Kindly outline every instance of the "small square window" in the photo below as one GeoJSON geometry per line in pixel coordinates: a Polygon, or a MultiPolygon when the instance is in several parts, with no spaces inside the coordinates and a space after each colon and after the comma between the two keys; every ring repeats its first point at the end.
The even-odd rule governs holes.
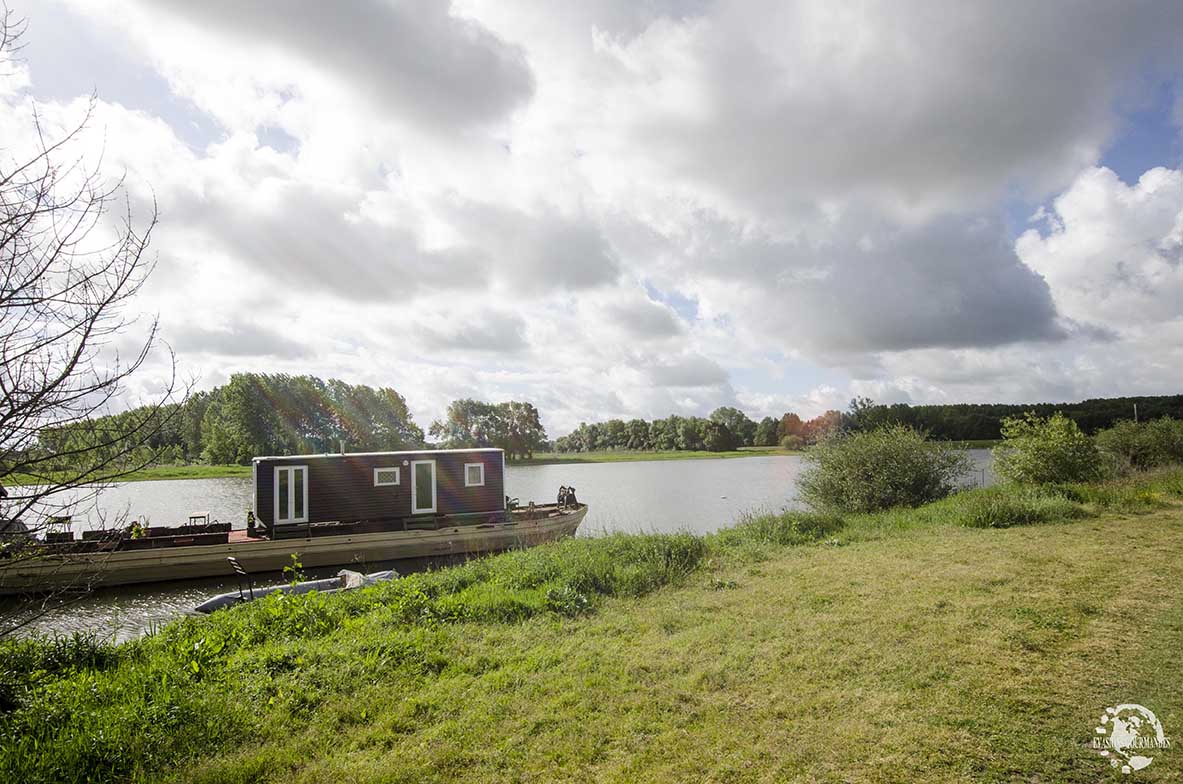
{"type": "Polygon", "coordinates": [[[482,486],[485,484],[484,477],[484,466],[481,462],[476,464],[465,464],[465,487],[482,486]]]}
{"type": "Polygon", "coordinates": [[[383,467],[374,469],[374,486],[387,486],[400,485],[400,467],[383,467]]]}

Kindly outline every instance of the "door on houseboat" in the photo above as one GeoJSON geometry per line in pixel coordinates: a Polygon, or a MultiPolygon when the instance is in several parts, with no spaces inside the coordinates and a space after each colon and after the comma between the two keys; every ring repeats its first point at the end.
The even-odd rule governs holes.
{"type": "Polygon", "coordinates": [[[436,462],[432,460],[411,461],[412,507],[411,514],[420,514],[433,513],[437,511],[437,501],[436,462]]]}
{"type": "Polygon", "coordinates": [[[307,466],[279,466],[275,468],[273,508],[275,523],[301,523],[308,522],[308,495],[307,466]]]}

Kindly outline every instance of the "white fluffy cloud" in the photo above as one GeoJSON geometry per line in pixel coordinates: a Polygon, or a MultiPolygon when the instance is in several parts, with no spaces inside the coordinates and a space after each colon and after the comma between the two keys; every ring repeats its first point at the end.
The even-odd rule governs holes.
{"type": "Polygon", "coordinates": [[[1048,280],[1059,311],[1078,320],[1121,333],[1183,319],[1183,170],[1160,168],[1147,171],[1136,184],[1126,185],[1107,167],[1084,170],[1043,216],[1044,230],[1030,229],[1019,238],[1016,247],[1025,264],[1048,280]]]}
{"type": "MultiPolygon", "coordinates": [[[[214,385],[236,370],[265,369],[333,375],[400,388],[424,424],[456,396],[532,398],[555,435],[586,419],[706,412],[717,404],[745,405],[754,416],[792,407],[811,415],[860,393],[891,401],[1030,400],[1177,389],[1183,285],[1183,174],[1156,168],[1130,186],[1097,164],[1121,124],[1119,110],[1155,81],[1180,79],[1180,4],[1046,3],[1022,13],[1004,5],[675,2],[505,3],[492,0],[352,0],[336,4],[49,0],[26,9],[34,39],[41,18],[83,27],[125,61],[92,77],[98,93],[128,96],[123,103],[99,102],[89,141],[114,171],[126,170],[134,206],[160,205],[159,266],[142,305],[158,312],[183,368],[214,385]],[[1016,203],[1046,203],[1041,222],[1014,242],[1003,216],[1016,203]],[[140,78],[163,80],[170,104],[123,86],[140,78]]],[[[0,81],[4,138],[27,138],[30,95],[52,125],[76,116],[80,102],[38,93],[38,73],[61,77],[62,63],[32,56],[0,81]]]]}

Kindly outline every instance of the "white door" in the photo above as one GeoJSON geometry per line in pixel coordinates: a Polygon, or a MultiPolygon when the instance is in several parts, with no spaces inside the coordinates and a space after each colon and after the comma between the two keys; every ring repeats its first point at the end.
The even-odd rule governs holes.
{"type": "Polygon", "coordinates": [[[308,522],[308,495],[307,466],[277,466],[275,470],[274,485],[274,517],[276,524],[308,522]]]}
{"type": "Polygon", "coordinates": [[[436,463],[432,460],[411,461],[411,514],[435,513],[437,509],[437,502],[436,463]]]}

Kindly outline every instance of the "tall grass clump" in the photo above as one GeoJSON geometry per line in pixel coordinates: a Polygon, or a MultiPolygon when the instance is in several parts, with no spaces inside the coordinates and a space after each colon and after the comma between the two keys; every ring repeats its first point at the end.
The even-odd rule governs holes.
{"type": "Polygon", "coordinates": [[[905,425],[896,424],[865,432],[841,433],[822,440],[805,455],[809,466],[799,480],[800,495],[813,509],[853,513],[870,512],[900,506],[915,507],[947,496],[971,467],[971,461],[965,451],[941,442],[930,441],[925,434],[905,425]]]}
{"type": "Polygon", "coordinates": [[[978,528],[1004,528],[1080,518],[1087,515],[1087,511],[1071,498],[1052,489],[1022,486],[998,486],[961,494],[957,498],[956,516],[963,525],[978,528]]]}
{"type": "Polygon", "coordinates": [[[1100,450],[1111,458],[1120,469],[1136,469],[1143,470],[1183,463],[1183,421],[1163,417],[1148,422],[1120,421],[1096,434],[1095,439],[1100,450]]]}
{"type": "Polygon", "coordinates": [[[1046,418],[1030,413],[1023,416],[1004,418],[1002,424],[1003,442],[994,449],[994,469],[1003,479],[1024,484],[1041,484],[1097,481],[1106,474],[1104,458],[1094,441],[1081,431],[1076,422],[1058,412],[1046,418]]]}
{"type": "Polygon", "coordinates": [[[721,530],[716,535],[716,541],[723,547],[754,545],[792,546],[811,543],[834,535],[843,528],[845,521],[840,515],[831,513],[798,511],[787,511],[780,514],[765,514],[748,516],[736,526],[721,530]]]}

